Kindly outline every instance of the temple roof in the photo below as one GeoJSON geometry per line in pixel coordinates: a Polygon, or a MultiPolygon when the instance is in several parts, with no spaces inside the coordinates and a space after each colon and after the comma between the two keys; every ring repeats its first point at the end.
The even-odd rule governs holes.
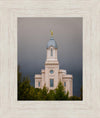
{"type": "Polygon", "coordinates": [[[57,44],[53,37],[49,39],[51,40],[48,41],[47,48],[49,48],[51,46],[55,47],[53,48],[58,48],[57,45],[57,44]]]}

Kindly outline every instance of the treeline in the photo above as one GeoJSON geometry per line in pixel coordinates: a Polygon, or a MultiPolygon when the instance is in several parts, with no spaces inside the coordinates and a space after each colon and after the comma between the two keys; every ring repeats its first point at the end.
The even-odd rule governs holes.
{"type": "Polygon", "coordinates": [[[23,77],[22,79],[22,74],[19,70],[20,68],[18,67],[18,100],[82,100],[82,93],[81,91],[81,96],[79,97],[73,96],[69,97],[69,92],[65,93],[64,87],[62,83],[63,82],[59,82],[58,86],[55,90],[51,90],[49,91],[47,87],[44,85],[43,89],[35,88],[34,87],[30,85],[30,78],[26,77],[23,77]]]}

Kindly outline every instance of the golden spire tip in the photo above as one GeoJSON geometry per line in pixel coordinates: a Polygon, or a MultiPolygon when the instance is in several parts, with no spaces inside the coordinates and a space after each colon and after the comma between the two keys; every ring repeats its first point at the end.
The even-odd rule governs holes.
{"type": "Polygon", "coordinates": [[[53,36],[53,31],[51,31],[51,36],[53,36]]]}

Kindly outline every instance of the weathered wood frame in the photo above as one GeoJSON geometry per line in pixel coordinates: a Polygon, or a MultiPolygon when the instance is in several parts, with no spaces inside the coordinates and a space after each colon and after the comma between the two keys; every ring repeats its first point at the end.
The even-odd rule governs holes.
{"type": "Polygon", "coordinates": [[[100,1],[98,0],[46,0],[36,0],[38,1],[32,0],[8,0],[0,0],[0,118],[55,118],[100,118],[100,76],[100,22],[100,1]],[[83,17],[83,101],[17,101],[17,18],[20,17],[83,17]]]}

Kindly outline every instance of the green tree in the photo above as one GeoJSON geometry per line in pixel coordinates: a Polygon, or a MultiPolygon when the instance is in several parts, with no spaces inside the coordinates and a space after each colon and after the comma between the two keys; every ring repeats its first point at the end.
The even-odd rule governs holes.
{"type": "Polygon", "coordinates": [[[69,100],[69,91],[67,91],[67,93],[65,95],[65,100],[69,100]]]}
{"type": "Polygon", "coordinates": [[[48,90],[45,84],[42,90],[42,100],[46,100],[47,98],[48,92],[48,90]]]}
{"type": "Polygon", "coordinates": [[[55,99],[58,100],[65,100],[66,96],[65,98],[65,90],[63,85],[61,81],[58,83],[57,89],[56,87],[55,92],[55,99]]]}
{"type": "Polygon", "coordinates": [[[20,71],[20,66],[18,66],[17,71],[17,78],[18,84],[16,85],[18,85],[17,89],[18,95],[18,100],[21,99],[21,90],[20,92],[21,86],[22,74],[20,71]]]}
{"type": "Polygon", "coordinates": [[[47,100],[55,100],[55,91],[54,90],[50,90],[47,96],[47,100]]]}
{"type": "Polygon", "coordinates": [[[80,89],[81,92],[81,96],[80,94],[81,101],[83,98],[83,90],[81,86],[81,91],[80,89]]]}
{"type": "Polygon", "coordinates": [[[33,96],[32,92],[33,94],[33,87],[31,87],[30,82],[30,78],[28,77],[23,77],[22,79],[22,73],[20,71],[20,66],[18,66],[18,100],[25,100],[32,99],[32,94],[33,96]]]}
{"type": "Polygon", "coordinates": [[[75,96],[71,96],[70,95],[69,100],[81,100],[80,97],[75,96]]]}
{"type": "Polygon", "coordinates": [[[22,77],[22,73],[20,71],[20,66],[18,66],[17,71],[17,73],[18,85],[20,85],[22,77]]]}
{"type": "Polygon", "coordinates": [[[34,98],[36,100],[42,100],[42,89],[36,88],[35,87],[34,98]]]}

